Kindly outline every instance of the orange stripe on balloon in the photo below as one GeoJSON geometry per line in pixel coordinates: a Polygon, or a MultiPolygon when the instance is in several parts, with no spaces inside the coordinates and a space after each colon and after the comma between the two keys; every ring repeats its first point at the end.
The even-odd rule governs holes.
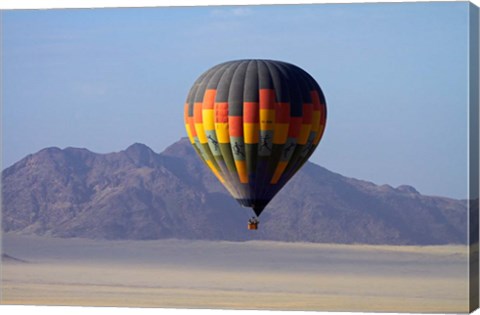
{"type": "Polygon", "coordinates": [[[229,133],[231,137],[243,137],[243,117],[241,116],[230,116],[228,117],[229,127],[229,133]]]}
{"type": "Polygon", "coordinates": [[[194,122],[197,123],[203,123],[202,107],[202,103],[194,103],[194,122]]]}
{"type": "Polygon", "coordinates": [[[255,102],[244,102],[243,113],[243,119],[244,123],[259,123],[259,103],[255,102]]]}
{"type": "Polygon", "coordinates": [[[205,92],[203,100],[203,109],[214,109],[214,103],[216,95],[216,90],[214,89],[209,89],[205,91],[205,92]]]}
{"type": "Polygon", "coordinates": [[[188,119],[189,105],[188,103],[185,103],[184,108],[184,122],[187,123],[188,119]]]}
{"type": "Polygon", "coordinates": [[[219,103],[214,103],[215,121],[215,123],[227,123],[228,121],[228,103],[226,102],[223,102],[219,103]]]}
{"type": "Polygon", "coordinates": [[[190,131],[193,137],[196,137],[197,135],[195,128],[195,124],[194,119],[193,117],[188,117],[188,124],[190,128],[190,131]]]}
{"type": "Polygon", "coordinates": [[[273,89],[260,89],[259,92],[260,109],[274,109],[275,107],[275,93],[273,89]]]}

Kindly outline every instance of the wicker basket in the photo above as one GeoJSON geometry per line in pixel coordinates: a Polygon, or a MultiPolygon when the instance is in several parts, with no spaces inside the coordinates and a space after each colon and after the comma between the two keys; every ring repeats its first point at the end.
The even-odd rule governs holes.
{"type": "Polygon", "coordinates": [[[258,228],[258,223],[249,223],[248,226],[248,230],[257,230],[258,228]]]}

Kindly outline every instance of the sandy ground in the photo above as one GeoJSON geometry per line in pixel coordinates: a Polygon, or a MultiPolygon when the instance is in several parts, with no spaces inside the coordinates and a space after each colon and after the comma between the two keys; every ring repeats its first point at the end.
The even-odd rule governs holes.
{"type": "Polygon", "coordinates": [[[113,306],[199,308],[339,311],[468,313],[468,255],[466,246],[434,246],[430,247],[341,245],[267,242],[254,241],[242,243],[174,240],[152,241],[100,241],[76,239],[71,240],[22,236],[7,233],[3,238],[3,253],[28,262],[7,261],[2,264],[2,304],[113,306]]]}

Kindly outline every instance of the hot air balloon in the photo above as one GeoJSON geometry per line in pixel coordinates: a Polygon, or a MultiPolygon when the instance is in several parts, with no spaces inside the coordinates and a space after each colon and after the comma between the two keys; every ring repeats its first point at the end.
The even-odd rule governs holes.
{"type": "MultiPolygon", "coordinates": [[[[232,196],[243,206],[252,208],[258,217],[270,201],[310,157],[318,145],[325,129],[326,119],[326,102],[321,89],[315,80],[306,72],[297,66],[285,62],[269,60],[238,60],[221,63],[204,72],[194,83],[189,92],[184,108],[184,118],[186,130],[191,143],[198,154],[232,196]]],[[[254,217],[249,222],[249,229],[257,229],[258,220],[254,217]]]]}

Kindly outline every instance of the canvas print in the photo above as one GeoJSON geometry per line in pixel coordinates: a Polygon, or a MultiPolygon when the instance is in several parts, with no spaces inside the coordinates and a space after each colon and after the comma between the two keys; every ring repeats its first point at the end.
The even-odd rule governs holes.
{"type": "Polygon", "coordinates": [[[427,2],[419,3],[379,3],[28,10],[2,10],[2,148],[1,205],[2,233],[1,304],[309,311],[467,313],[478,308],[478,99],[478,7],[468,2],[427,2]]]}

